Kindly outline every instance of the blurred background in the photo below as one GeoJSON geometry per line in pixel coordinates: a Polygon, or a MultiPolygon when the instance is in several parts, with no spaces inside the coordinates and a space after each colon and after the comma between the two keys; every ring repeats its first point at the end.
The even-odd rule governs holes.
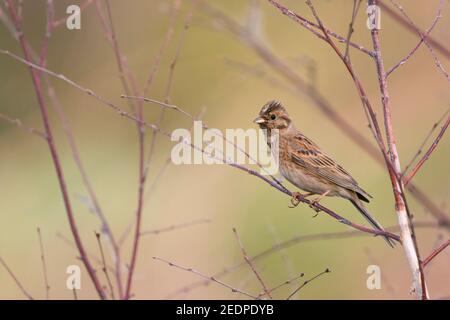
{"type": "MultiPolygon", "coordinates": [[[[367,207],[385,228],[397,223],[389,178],[385,169],[335,126],[307,95],[299,93],[292,84],[266,63],[245,40],[254,39],[324,96],[336,112],[347,120],[353,128],[375,145],[354,85],[343,64],[329,46],[278,11],[266,1],[210,0],[204,2],[246,28],[248,36],[243,39],[230,32],[222,19],[200,4],[193,8],[193,1],[182,0],[179,9],[174,12],[173,1],[157,0],[110,1],[117,41],[140,90],[148,78],[174,17],[173,32],[147,97],[164,101],[171,65],[179,50],[169,101],[196,115],[206,109],[203,118],[207,126],[223,130],[230,128],[256,128],[252,121],[266,101],[276,99],[284,103],[300,131],[315,141],[350,172],[374,198],[367,207]],[[191,13],[190,29],[185,30],[184,23],[191,13]]],[[[212,275],[244,260],[232,230],[236,228],[250,257],[273,246],[298,236],[351,230],[323,213],[316,215],[306,204],[290,210],[290,198],[252,176],[224,165],[165,165],[173,144],[165,136],[157,136],[145,197],[142,230],[154,230],[205,219],[209,222],[142,236],[132,290],[134,299],[234,299],[244,297],[214,283],[183,292],[179,288],[202,280],[197,276],[152,259],[153,255],[212,275]]],[[[81,299],[98,298],[78,255],[77,250],[58,235],[72,239],[55,171],[45,141],[5,121],[0,122],[0,255],[34,298],[45,299],[45,286],[36,227],[41,229],[52,299],[73,299],[73,292],[66,288],[66,267],[75,264],[82,268],[82,289],[77,292],[81,299]]],[[[295,299],[412,299],[409,268],[401,246],[391,249],[379,238],[361,236],[344,239],[323,239],[293,244],[257,260],[255,264],[268,287],[273,287],[302,272],[309,278],[328,268],[332,271],[306,286],[296,295],[295,299]],[[382,275],[381,290],[369,290],[366,285],[368,265],[379,265],[382,275]]],[[[120,238],[134,220],[137,204],[138,182],[138,136],[135,124],[82,92],[57,79],[50,78],[72,129],[80,155],[102,208],[116,237],[120,238]]],[[[423,45],[409,61],[388,78],[395,134],[403,168],[410,161],[433,126],[450,107],[449,82],[436,66],[430,52],[423,45]]],[[[68,30],[64,23],[55,29],[49,43],[47,68],[62,74],[129,111],[121,83],[114,53],[95,8],[94,3],[81,10],[81,30],[68,30]]],[[[28,67],[4,55],[0,55],[0,113],[21,120],[25,126],[44,130],[28,67]]],[[[99,219],[88,209],[87,194],[56,110],[50,106],[50,118],[80,234],[90,254],[100,256],[94,232],[100,230],[99,219]]],[[[450,141],[444,136],[438,147],[413,180],[437,206],[448,213],[450,141]]],[[[382,12],[381,32],[384,61],[388,68],[394,65],[418,43],[420,39],[382,12]]],[[[44,39],[46,19],[46,0],[24,0],[23,5],[24,34],[38,52],[44,39]]],[[[347,35],[353,1],[317,1],[317,9],[325,24],[339,34],[347,35]]],[[[382,115],[375,65],[366,55],[350,48],[350,57],[381,120],[382,115]]],[[[450,297],[449,253],[448,249],[427,267],[425,272],[432,298],[450,297]]],[[[429,28],[436,14],[438,1],[404,1],[400,3],[423,31],[429,28]]],[[[221,278],[226,283],[257,295],[262,288],[247,265],[221,278]]],[[[421,256],[426,256],[449,235],[447,230],[435,228],[417,228],[421,256]]],[[[368,48],[372,46],[363,3],[354,24],[353,40],[368,48]]],[[[361,225],[365,222],[351,205],[342,199],[326,198],[321,203],[361,225]]],[[[4,268],[0,267],[0,299],[20,299],[25,298],[4,268]]],[[[445,3],[441,18],[431,35],[446,45],[450,36],[450,5],[445,3]]],[[[167,131],[182,127],[191,128],[191,120],[168,109],[161,125],[167,131]]],[[[0,47],[22,56],[21,48],[3,23],[0,27],[0,47]]],[[[434,217],[410,195],[409,204],[417,222],[435,222],[434,217]]],[[[302,1],[284,0],[283,4],[313,21],[308,7],[302,1]]],[[[146,122],[156,122],[160,113],[158,105],[144,104],[146,122]]],[[[87,2],[58,0],[54,5],[57,19],[65,17],[67,5],[87,2]]],[[[120,248],[124,264],[129,264],[132,238],[130,234],[120,248]]],[[[301,284],[301,280],[277,290],[273,297],[283,299],[301,284]]],[[[107,284],[100,263],[92,260],[102,283],[107,284]]],[[[444,67],[450,67],[448,59],[436,51],[444,67]]],[[[146,149],[151,145],[151,132],[146,131],[146,149]]],[[[112,261],[104,244],[108,265],[112,261]]],[[[8,16],[2,3],[3,21],[8,16]]],[[[122,277],[127,278],[125,265],[122,277]]]]}

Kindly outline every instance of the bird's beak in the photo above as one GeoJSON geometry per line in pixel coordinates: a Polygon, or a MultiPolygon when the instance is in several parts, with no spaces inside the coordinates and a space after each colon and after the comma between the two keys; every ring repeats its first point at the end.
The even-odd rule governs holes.
{"type": "Polygon", "coordinates": [[[252,121],[257,124],[261,124],[266,123],[266,121],[263,117],[259,116],[252,121]]]}

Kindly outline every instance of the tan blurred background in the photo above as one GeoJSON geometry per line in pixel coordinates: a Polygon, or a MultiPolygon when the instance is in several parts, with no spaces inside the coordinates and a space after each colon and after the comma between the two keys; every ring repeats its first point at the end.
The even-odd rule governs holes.
{"type": "MultiPolygon", "coordinates": [[[[200,219],[212,219],[209,223],[142,238],[133,288],[134,297],[140,299],[163,299],[182,286],[200,280],[196,276],[153,260],[154,255],[211,275],[244,259],[231,230],[236,227],[250,256],[295,236],[350,230],[323,213],[314,218],[314,212],[305,205],[289,210],[289,198],[254,177],[226,166],[170,166],[146,202],[142,230],[156,229],[200,219]]],[[[387,172],[331,123],[309,99],[284,88],[290,85],[268,68],[256,54],[202,10],[196,8],[174,74],[171,102],[194,114],[206,107],[205,122],[214,128],[254,128],[252,120],[266,100],[277,99],[285,103],[300,130],[317,142],[345,167],[374,198],[367,207],[385,227],[397,224],[387,172]],[[233,66],[230,60],[251,66],[282,83],[281,87],[233,66]]],[[[0,254],[34,298],[45,298],[45,290],[36,228],[41,227],[48,269],[51,298],[72,299],[72,292],[65,287],[67,265],[80,264],[77,251],[55,235],[59,232],[72,240],[54,169],[44,141],[2,121],[0,128],[0,254]]],[[[390,249],[381,239],[369,237],[314,241],[295,245],[258,261],[256,265],[268,286],[272,287],[303,271],[307,279],[328,267],[333,271],[306,287],[295,297],[301,299],[411,299],[409,269],[401,247],[390,249]],[[368,290],[366,268],[372,264],[380,265],[383,278],[381,290],[368,290]]],[[[76,141],[101,205],[117,237],[123,233],[134,217],[137,204],[138,158],[137,132],[133,122],[123,118],[85,94],[56,79],[51,79],[72,126],[76,141]]],[[[308,74],[304,61],[315,60],[317,87],[339,113],[345,116],[358,131],[373,142],[355,87],[343,65],[327,45],[281,14],[266,1],[211,0],[207,2],[243,24],[250,20],[256,32],[273,53],[306,79],[308,74]]],[[[394,127],[403,166],[409,162],[434,123],[443,115],[450,105],[449,83],[436,67],[429,52],[423,47],[389,78],[394,127]]],[[[103,32],[94,5],[82,12],[82,30],[69,31],[63,26],[56,29],[50,42],[47,68],[61,73],[125,108],[128,104],[119,97],[123,93],[113,52],[103,32]]],[[[147,78],[169,24],[169,15],[173,1],[155,0],[111,1],[118,42],[141,89],[147,78]]],[[[28,127],[43,128],[28,69],[3,54],[0,58],[0,112],[21,119],[28,127]]],[[[99,222],[77,195],[87,196],[57,115],[51,108],[51,119],[79,229],[88,250],[99,256],[94,231],[99,231],[99,222]]],[[[414,180],[438,206],[448,209],[450,141],[446,136],[414,180]]],[[[418,39],[382,13],[382,46],[385,64],[391,67],[418,43],[418,39]]],[[[191,1],[182,0],[174,32],[149,96],[163,101],[169,70],[182,34],[183,21],[191,9],[191,1]]],[[[45,28],[45,0],[24,0],[24,32],[34,47],[41,45],[45,28]]],[[[431,295],[435,298],[450,296],[450,251],[446,251],[425,270],[431,295]]],[[[326,26],[346,35],[353,1],[317,1],[317,8],[326,26]]],[[[374,64],[360,52],[351,49],[351,58],[381,119],[382,114],[374,64]]],[[[430,26],[435,16],[437,1],[409,1],[400,2],[423,31],[430,26]]],[[[244,298],[215,283],[176,297],[190,299],[217,299],[244,298]]],[[[248,267],[244,267],[224,278],[226,282],[256,294],[262,290],[248,267]]],[[[425,256],[448,235],[444,230],[417,229],[421,254],[425,256]]],[[[8,274],[0,266],[0,299],[20,299],[24,297],[8,274]]],[[[155,177],[169,154],[171,145],[166,137],[158,137],[150,181],[155,177]]],[[[445,3],[442,18],[431,35],[447,46],[450,35],[450,5],[445,3]]],[[[355,22],[354,40],[371,48],[364,3],[355,22]]],[[[343,200],[328,198],[322,202],[357,223],[365,223],[355,210],[343,200]]],[[[189,119],[168,110],[163,125],[166,130],[191,126],[189,119]]],[[[0,29],[0,48],[22,55],[20,48],[3,25],[0,29]]],[[[432,216],[410,196],[411,209],[417,221],[434,221],[432,216]]],[[[83,268],[82,289],[77,293],[80,298],[97,298],[83,268]]],[[[282,1],[306,17],[313,18],[303,1],[282,1]]],[[[56,17],[64,17],[67,5],[83,1],[57,0],[56,17]]],[[[159,107],[147,104],[145,117],[150,122],[155,122],[159,107]]],[[[275,298],[283,299],[297,287],[297,282],[276,292],[275,298]]],[[[129,262],[131,243],[131,236],[121,249],[124,261],[129,262]]],[[[102,282],[106,284],[100,265],[94,263],[102,282]]],[[[450,68],[449,61],[437,52],[444,66],[450,68]]],[[[151,134],[147,132],[147,148],[151,134]]]]}

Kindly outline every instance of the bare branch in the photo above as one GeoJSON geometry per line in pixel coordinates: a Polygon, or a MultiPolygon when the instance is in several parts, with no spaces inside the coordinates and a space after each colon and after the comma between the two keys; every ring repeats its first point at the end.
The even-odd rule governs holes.
{"type": "MultiPolygon", "coordinates": [[[[274,287],[269,290],[268,291],[267,293],[272,293],[277,290],[285,286],[290,284],[303,277],[304,277],[304,273],[300,273],[300,274],[290,279],[285,281],[274,287]]],[[[261,297],[265,295],[266,293],[261,293],[259,297],[261,297]]]]}
{"type": "Polygon", "coordinates": [[[0,114],[0,119],[1,119],[31,134],[33,134],[37,136],[46,140],[47,140],[46,134],[37,129],[31,127],[27,127],[24,125],[23,124],[21,120],[17,118],[12,118],[8,116],[1,113],[0,114]]]}
{"type": "MultiPolygon", "coordinates": [[[[272,0],[268,0],[272,5],[279,9],[282,13],[298,23],[311,32],[320,39],[325,40],[326,37],[319,31],[321,29],[319,25],[299,15],[285,7],[276,1],[272,0]]],[[[373,58],[373,52],[365,48],[361,45],[349,41],[349,45],[356,49],[357,49],[373,58]]],[[[330,36],[343,43],[347,43],[347,39],[345,37],[341,36],[329,29],[325,29],[326,35],[330,36]]]]}
{"type": "Polygon", "coordinates": [[[42,268],[43,266],[44,281],[46,293],[46,299],[49,300],[50,294],[49,296],[50,291],[50,287],[48,279],[48,274],[46,262],[42,237],[40,228],[38,226],[37,230],[39,242],[41,256],[42,268]]]}
{"type": "Polygon", "coordinates": [[[167,232],[182,229],[193,226],[201,224],[210,223],[212,219],[199,219],[201,220],[196,220],[179,224],[177,224],[162,228],[158,229],[149,230],[143,231],[142,230],[141,235],[156,235],[167,232]]]}
{"type": "MultiPolygon", "coordinates": [[[[384,10],[382,11],[386,13],[394,19],[398,23],[404,27],[410,32],[416,34],[417,30],[409,23],[407,19],[385,4],[385,0],[379,0],[379,6],[384,10]]],[[[449,60],[450,58],[450,50],[437,40],[430,36],[431,37],[427,37],[427,41],[449,60]]],[[[422,36],[421,37],[422,39],[425,35],[421,32],[422,36]]]]}
{"type": "MultiPolygon", "coordinates": [[[[42,89],[40,79],[40,75],[35,68],[30,68],[31,77],[37,98],[45,129],[48,144],[60,187],[67,216],[72,233],[83,262],[100,298],[105,298],[104,293],[92,266],[86,254],[85,249],[78,231],[73,212],[64,175],[58,153],[53,136],[53,132],[50,125],[47,107],[42,89]]],[[[14,8],[12,0],[6,0],[7,9],[9,10],[11,18],[19,35],[19,41],[25,57],[24,61],[31,64],[32,59],[28,43],[25,38],[21,28],[20,20],[14,8]]]]}
{"type": "Polygon", "coordinates": [[[403,58],[395,65],[385,73],[387,77],[394,71],[399,67],[405,64],[412,55],[419,49],[421,45],[427,38],[431,32],[437,24],[438,20],[442,17],[441,14],[442,9],[443,5],[443,0],[441,0],[434,20],[430,28],[427,30],[425,32],[416,46],[403,58]]]}
{"type": "Polygon", "coordinates": [[[186,267],[181,266],[159,257],[153,257],[153,259],[164,262],[165,263],[170,266],[192,273],[199,276],[203,278],[214,282],[224,287],[229,289],[234,293],[239,293],[253,299],[258,300],[259,298],[253,295],[227,284],[217,279],[213,276],[209,276],[202,273],[192,268],[186,267]]]}
{"type": "Polygon", "coordinates": [[[446,121],[438,135],[435,139],[430,147],[424,155],[419,161],[416,165],[411,171],[409,175],[404,179],[404,183],[406,186],[417,173],[426,161],[428,160],[432,153],[436,148],[439,142],[442,138],[450,123],[450,116],[448,116],[446,121]]]}
{"type": "MultiPolygon", "coordinates": [[[[341,116],[330,103],[316,88],[305,81],[287,65],[275,56],[270,49],[259,41],[248,36],[246,29],[220,10],[202,2],[202,7],[206,13],[221,23],[224,27],[250,47],[274,71],[290,82],[296,88],[298,93],[311,99],[323,114],[343,132],[348,138],[352,140],[375,160],[381,165],[386,164],[386,156],[382,157],[376,147],[373,146],[371,142],[355,129],[351,125],[346,118],[341,116]]],[[[445,211],[433,202],[427,194],[417,186],[411,183],[407,187],[409,192],[444,226],[450,231],[450,220],[445,211]]],[[[285,10],[291,11],[277,2],[276,7],[285,10]]],[[[275,0],[270,0],[272,4],[275,0]]]]}
{"type": "Polygon", "coordinates": [[[422,262],[422,266],[425,268],[433,259],[447,247],[450,245],[450,239],[448,240],[442,244],[437,248],[422,262]]]}
{"type": "Polygon", "coordinates": [[[286,299],[287,300],[289,300],[303,288],[310,283],[316,279],[327,273],[329,273],[332,271],[328,268],[326,269],[320,273],[311,278],[312,279],[307,280],[290,294],[286,299]]]}
{"type": "MultiPolygon", "coordinates": [[[[300,243],[317,241],[330,240],[335,240],[369,236],[370,234],[356,230],[328,233],[321,233],[305,235],[300,235],[276,244],[262,251],[251,258],[252,262],[258,261],[275,253],[300,243]]],[[[169,295],[167,298],[172,298],[181,293],[186,293],[199,287],[205,286],[209,284],[209,281],[199,281],[182,287],[175,292],[169,295]]],[[[213,277],[219,278],[229,274],[246,265],[246,261],[244,261],[225,268],[221,271],[214,274],[213,277]]],[[[417,228],[438,228],[441,226],[434,222],[417,222],[413,224],[417,228]]],[[[399,225],[384,228],[387,231],[394,232],[400,230],[399,225]]]]}
{"type": "Polygon", "coordinates": [[[403,171],[402,177],[404,178],[407,172],[411,166],[415,161],[419,155],[423,152],[423,149],[429,139],[435,130],[439,125],[446,117],[450,110],[449,108],[438,121],[434,123],[432,127],[421,144],[418,150],[411,160],[408,163],[403,171]]]}
{"type": "Polygon", "coordinates": [[[18,279],[14,273],[8,266],[1,256],[0,257],[0,262],[14,281],[24,295],[30,300],[34,300],[34,299],[28,292],[24,287],[20,281],[18,279]]]}
{"type": "Polygon", "coordinates": [[[96,232],[95,233],[95,234],[97,242],[101,256],[102,264],[102,271],[104,272],[109,288],[109,289],[111,296],[112,299],[115,300],[114,289],[111,280],[109,276],[107,267],[104,253],[103,248],[101,242],[101,234],[96,232]]]}
{"type": "MultiPolygon", "coordinates": [[[[421,38],[427,47],[434,60],[435,64],[437,67],[443,74],[450,83],[450,76],[447,72],[437,56],[434,51],[433,47],[429,44],[427,38],[426,40],[427,35],[423,33],[422,32],[415,24],[413,21],[407,14],[403,7],[398,4],[394,1],[390,0],[393,5],[400,11],[411,28],[413,28],[416,32],[421,38]]],[[[441,5],[439,6],[443,6],[443,0],[441,0],[441,5]]],[[[438,15],[440,15],[440,11],[439,10],[438,15]]]]}
{"type": "Polygon", "coordinates": [[[264,291],[264,294],[268,296],[268,297],[272,299],[272,297],[260,275],[257,271],[251,260],[249,258],[237,231],[234,227],[233,229],[232,229],[243,255],[244,259],[251,269],[260,283],[264,291]]]}

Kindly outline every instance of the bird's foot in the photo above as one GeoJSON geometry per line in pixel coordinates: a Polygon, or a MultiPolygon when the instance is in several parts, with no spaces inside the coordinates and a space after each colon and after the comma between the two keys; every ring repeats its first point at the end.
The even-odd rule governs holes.
{"type": "MultiPolygon", "coordinates": [[[[327,196],[330,192],[330,190],[327,190],[327,191],[320,195],[316,197],[310,202],[309,206],[314,210],[317,212],[321,211],[317,208],[317,205],[323,197],[327,196]]],[[[316,215],[314,217],[318,215],[316,213],[316,215]]]]}
{"type": "Polygon", "coordinates": [[[291,202],[292,206],[289,206],[289,208],[293,208],[297,207],[300,202],[300,197],[305,197],[305,196],[298,192],[293,192],[292,195],[291,202]]]}

